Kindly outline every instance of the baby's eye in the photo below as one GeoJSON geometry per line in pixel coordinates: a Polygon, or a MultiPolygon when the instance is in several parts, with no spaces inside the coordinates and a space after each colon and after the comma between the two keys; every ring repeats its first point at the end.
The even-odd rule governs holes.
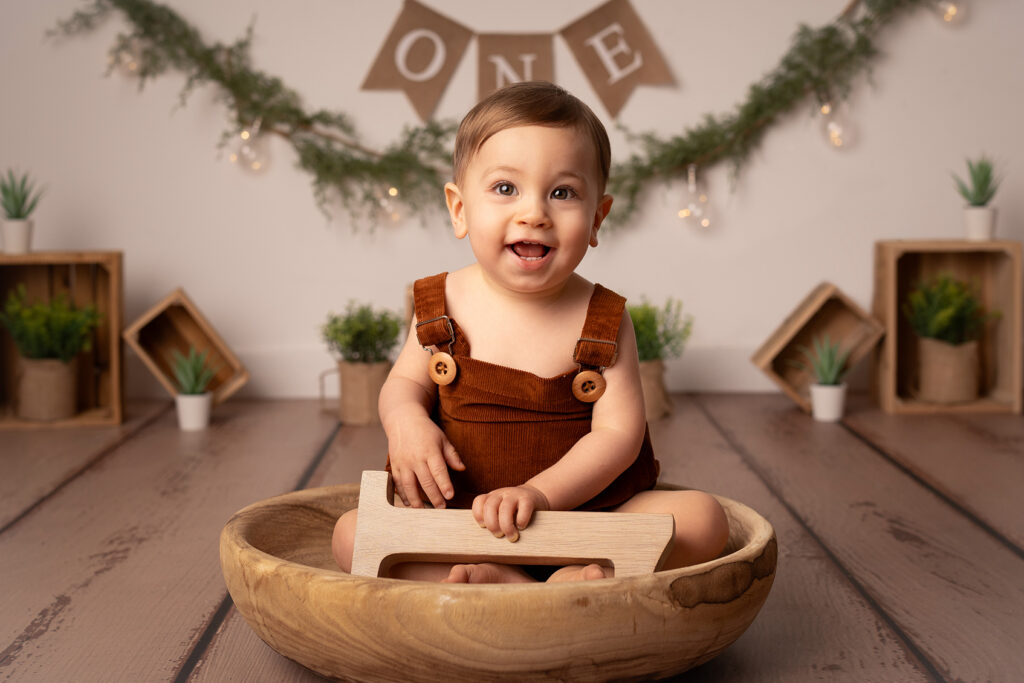
{"type": "Polygon", "coordinates": [[[516,192],[515,186],[509,182],[501,181],[492,186],[492,190],[503,196],[513,196],[516,192]]]}
{"type": "Polygon", "coordinates": [[[577,193],[570,187],[559,187],[552,191],[551,197],[557,200],[565,200],[573,198],[577,196],[577,193]]]}

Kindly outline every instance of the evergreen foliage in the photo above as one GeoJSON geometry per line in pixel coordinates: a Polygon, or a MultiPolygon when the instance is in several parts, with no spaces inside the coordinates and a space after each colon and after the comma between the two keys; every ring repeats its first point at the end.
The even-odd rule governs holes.
{"type": "Polygon", "coordinates": [[[101,317],[92,305],[78,310],[70,304],[65,294],[60,294],[47,303],[29,304],[25,285],[20,285],[14,290],[10,291],[3,310],[0,314],[0,321],[9,331],[20,354],[28,359],[58,359],[65,363],[69,362],[81,352],[90,350],[92,344],[91,331],[99,325],[101,317]]]}
{"type": "Polygon", "coordinates": [[[920,284],[909,294],[903,306],[903,313],[914,330],[920,337],[931,338],[955,345],[961,344],[978,338],[985,322],[998,313],[986,314],[980,302],[969,285],[948,275],[942,275],[920,284]]]}
{"type": "Polygon", "coordinates": [[[682,354],[685,343],[691,334],[693,321],[690,315],[682,316],[682,302],[669,298],[661,309],[645,301],[641,304],[628,306],[628,311],[632,321],[636,338],[638,355],[640,362],[678,357],[682,354]]]}
{"type": "MultiPolygon", "coordinates": [[[[244,37],[230,44],[205,43],[198,31],[167,6],[148,0],[89,0],[88,5],[57,25],[54,34],[71,35],[92,31],[108,15],[117,11],[130,23],[130,32],[119,36],[110,54],[140,46],[140,85],[172,68],[187,75],[181,102],[199,85],[214,84],[222,101],[232,110],[238,130],[260,120],[261,129],[286,138],[296,149],[300,167],[312,174],[314,195],[324,211],[332,199],[339,198],[353,215],[377,220],[382,190],[392,186],[398,189],[398,199],[416,214],[429,207],[442,208],[440,187],[450,176],[450,142],[455,125],[435,122],[406,130],[397,142],[381,152],[364,147],[350,119],[343,112],[305,109],[298,94],[279,79],[254,68],[249,54],[253,32],[251,23],[244,37]]],[[[652,180],[685,177],[687,166],[695,162],[702,170],[725,160],[737,174],[770,125],[813,94],[818,103],[841,101],[849,94],[855,79],[877,55],[875,35],[900,15],[930,0],[851,0],[836,21],[817,29],[801,24],[778,65],[749,87],[745,100],[728,114],[707,114],[701,123],[665,140],[651,133],[632,136],[642,149],[613,168],[608,190],[619,198],[610,219],[621,224],[637,210],[642,191],[652,180]]],[[[222,140],[230,138],[236,131],[228,130],[222,140]]]]}
{"type": "Polygon", "coordinates": [[[207,365],[208,350],[200,352],[193,346],[189,346],[187,357],[176,349],[172,350],[171,359],[173,372],[181,394],[190,395],[200,395],[206,392],[208,386],[216,374],[217,369],[211,368],[207,365]]]}
{"type": "Polygon", "coordinates": [[[375,363],[388,360],[389,354],[397,342],[401,327],[400,318],[395,314],[386,310],[375,311],[370,305],[358,305],[350,301],[343,315],[329,313],[327,320],[321,327],[322,337],[331,351],[349,362],[375,363]]]}

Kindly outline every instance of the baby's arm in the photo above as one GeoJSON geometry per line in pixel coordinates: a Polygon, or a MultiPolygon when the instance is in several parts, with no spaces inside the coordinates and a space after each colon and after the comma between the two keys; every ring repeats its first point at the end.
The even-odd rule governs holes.
{"type": "Polygon", "coordinates": [[[416,336],[414,319],[410,333],[381,391],[378,405],[381,421],[388,439],[389,457],[396,491],[405,504],[412,507],[423,507],[420,495],[421,489],[434,507],[445,507],[445,499],[451,499],[455,492],[448,474],[448,467],[458,470],[466,469],[454,448],[430,417],[437,395],[437,386],[428,376],[428,355],[420,345],[416,336]]]}
{"type": "Polygon", "coordinates": [[[557,463],[533,477],[522,486],[496,490],[475,499],[473,507],[475,518],[493,533],[517,540],[517,529],[525,528],[535,509],[570,510],[588,501],[609,485],[632,464],[639,452],[643,441],[646,424],[634,330],[628,314],[624,312],[617,339],[618,347],[618,361],[602,373],[607,383],[606,391],[594,405],[591,431],[577,442],[557,463]]]}

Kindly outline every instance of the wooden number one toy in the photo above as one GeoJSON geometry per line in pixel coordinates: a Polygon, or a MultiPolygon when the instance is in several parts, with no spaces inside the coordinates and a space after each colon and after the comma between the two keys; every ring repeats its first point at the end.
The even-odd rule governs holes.
{"type": "Polygon", "coordinates": [[[671,514],[646,514],[636,513],[537,511],[516,542],[494,537],[487,529],[478,526],[469,510],[395,507],[394,490],[390,473],[383,471],[364,471],[362,475],[351,575],[378,577],[396,563],[412,561],[472,563],[487,561],[505,564],[538,565],[563,565],[594,563],[614,567],[616,578],[654,572],[669,554],[674,531],[674,520],[671,514]]]}

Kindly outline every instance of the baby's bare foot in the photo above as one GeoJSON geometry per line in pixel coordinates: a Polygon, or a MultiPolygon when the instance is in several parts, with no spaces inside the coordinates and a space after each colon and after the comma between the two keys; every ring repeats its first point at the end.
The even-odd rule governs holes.
{"type": "Polygon", "coordinates": [[[576,565],[564,567],[554,572],[548,580],[548,582],[562,582],[592,580],[606,578],[612,576],[612,571],[595,564],[584,565],[576,565]]]}
{"type": "Polygon", "coordinates": [[[492,563],[482,563],[480,564],[468,564],[454,565],[447,578],[443,579],[442,583],[515,583],[534,582],[534,580],[519,567],[492,563]]]}

